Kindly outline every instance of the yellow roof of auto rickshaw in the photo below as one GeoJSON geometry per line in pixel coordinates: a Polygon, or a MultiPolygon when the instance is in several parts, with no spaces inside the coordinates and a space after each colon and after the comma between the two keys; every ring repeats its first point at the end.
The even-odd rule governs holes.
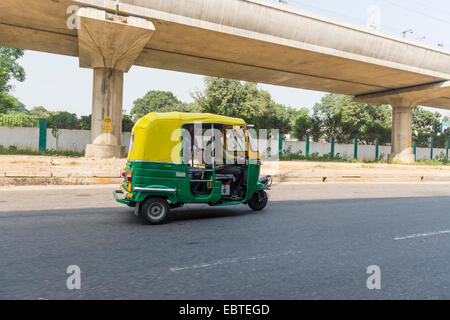
{"type": "Polygon", "coordinates": [[[129,151],[128,159],[136,161],[148,161],[177,163],[181,163],[181,128],[184,124],[207,123],[212,123],[243,126],[247,123],[242,119],[223,116],[207,113],[192,113],[172,112],[162,113],[152,112],[138,120],[132,131],[133,140],[132,147],[129,151]]]}
{"type": "Polygon", "coordinates": [[[161,120],[165,120],[177,122],[181,122],[183,124],[199,122],[200,123],[216,123],[234,125],[245,125],[245,121],[243,119],[230,117],[208,113],[195,113],[173,112],[165,112],[161,113],[157,112],[151,112],[139,120],[138,119],[137,126],[142,119],[146,123],[161,120]]]}

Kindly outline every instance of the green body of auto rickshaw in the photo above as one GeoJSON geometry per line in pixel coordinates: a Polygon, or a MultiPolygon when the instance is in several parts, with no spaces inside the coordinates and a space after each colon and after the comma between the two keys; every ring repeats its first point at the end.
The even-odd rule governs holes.
{"type": "Polygon", "coordinates": [[[132,131],[126,168],[122,170],[123,182],[120,189],[114,192],[116,201],[135,208],[135,214],[142,217],[147,224],[160,224],[166,222],[170,208],[178,208],[187,203],[206,203],[212,206],[224,206],[242,204],[248,204],[251,209],[258,211],[264,209],[268,201],[267,193],[271,180],[269,176],[259,180],[260,170],[260,156],[248,131],[246,123],[241,119],[202,113],[187,113],[172,112],[168,113],[151,113],[138,120],[132,131]]]}

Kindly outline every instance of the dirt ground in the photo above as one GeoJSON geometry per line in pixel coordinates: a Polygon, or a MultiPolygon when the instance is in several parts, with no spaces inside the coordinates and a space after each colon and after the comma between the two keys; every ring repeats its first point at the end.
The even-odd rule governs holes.
{"type": "Polygon", "coordinates": [[[121,171],[124,167],[126,163],[126,159],[109,159],[99,160],[84,158],[58,157],[46,156],[10,155],[0,155],[0,176],[9,177],[62,177],[66,178],[75,177],[88,177],[92,176],[101,177],[118,177],[121,171]]]}
{"type": "MultiPolygon", "coordinates": [[[[417,181],[430,179],[434,181],[450,179],[450,166],[434,166],[412,165],[384,164],[347,163],[325,162],[294,161],[284,161],[280,162],[264,162],[260,175],[271,175],[279,177],[281,181],[299,180],[304,181],[325,181],[329,179],[335,179],[359,181],[363,181],[377,178],[387,180],[398,181],[412,180],[417,181]]],[[[109,159],[99,160],[83,158],[39,156],[15,155],[0,155],[0,177],[46,177],[66,178],[89,177],[110,178],[119,177],[122,169],[125,165],[127,159],[109,159]]]]}

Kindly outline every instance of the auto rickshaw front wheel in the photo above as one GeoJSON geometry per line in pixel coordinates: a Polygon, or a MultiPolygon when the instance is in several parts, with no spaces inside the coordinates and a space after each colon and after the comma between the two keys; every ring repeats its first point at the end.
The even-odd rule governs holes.
{"type": "Polygon", "coordinates": [[[267,193],[263,190],[259,190],[254,193],[248,204],[251,209],[255,211],[259,211],[263,210],[266,206],[268,202],[268,197],[267,193]]]}
{"type": "Polygon", "coordinates": [[[141,216],[145,223],[153,225],[165,223],[168,217],[168,212],[169,214],[170,207],[166,199],[162,198],[148,198],[144,203],[141,210],[141,216]]]}

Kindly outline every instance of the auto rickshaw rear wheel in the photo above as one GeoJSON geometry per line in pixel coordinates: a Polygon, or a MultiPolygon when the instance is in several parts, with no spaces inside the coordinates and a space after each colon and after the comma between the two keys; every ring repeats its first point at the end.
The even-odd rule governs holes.
{"type": "Polygon", "coordinates": [[[251,209],[256,211],[260,211],[264,209],[268,202],[268,197],[267,193],[263,190],[259,190],[254,193],[248,204],[251,209]]]}
{"type": "Polygon", "coordinates": [[[144,203],[141,210],[141,216],[145,223],[153,225],[165,223],[168,217],[168,212],[169,214],[170,207],[166,199],[162,198],[148,198],[144,203]]]}

